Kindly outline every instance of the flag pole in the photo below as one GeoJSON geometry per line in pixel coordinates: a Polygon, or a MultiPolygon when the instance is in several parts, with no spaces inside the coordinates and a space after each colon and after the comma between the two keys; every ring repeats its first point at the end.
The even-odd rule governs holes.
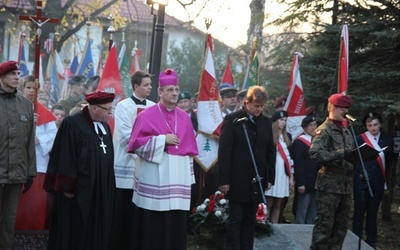
{"type": "Polygon", "coordinates": [[[244,81],[242,86],[242,90],[244,90],[246,86],[246,83],[250,69],[250,66],[253,62],[253,60],[258,48],[258,39],[256,35],[253,39],[252,47],[252,51],[248,62],[246,70],[246,74],[244,78],[244,81]]]}
{"type": "Polygon", "coordinates": [[[110,21],[110,25],[108,29],[107,30],[107,31],[110,35],[109,41],[109,45],[108,50],[110,51],[113,44],[113,35],[115,32],[116,31],[112,24],[113,24],[114,19],[115,19],[111,13],[108,18],[110,21]]]}
{"type": "MultiPolygon", "coordinates": [[[[205,186],[205,184],[207,173],[202,166],[202,162],[195,157],[195,161],[201,166],[199,173],[198,195],[197,200],[198,204],[201,204],[203,196],[203,189],[205,186]]],[[[204,54],[203,52],[204,57],[203,58],[207,58],[206,57],[207,53],[207,46],[209,46],[209,40],[208,42],[209,36],[209,29],[212,23],[212,19],[210,18],[205,18],[206,32],[204,43],[204,54]]],[[[199,83],[199,87],[198,92],[200,97],[200,92],[202,87],[202,83],[203,79],[202,78],[203,76],[202,73],[200,79],[199,83]]],[[[203,69],[202,69],[204,72],[206,61],[206,59],[204,59],[203,65],[203,69]]],[[[202,133],[201,131],[197,131],[198,134],[202,133]]]]}

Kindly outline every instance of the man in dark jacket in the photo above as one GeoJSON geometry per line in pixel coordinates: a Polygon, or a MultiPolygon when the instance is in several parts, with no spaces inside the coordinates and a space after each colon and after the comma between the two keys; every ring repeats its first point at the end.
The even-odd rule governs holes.
{"type": "Polygon", "coordinates": [[[29,100],[17,92],[20,77],[19,64],[15,61],[6,61],[0,65],[0,158],[0,249],[11,249],[14,232],[14,228],[18,203],[20,196],[23,183],[25,183],[25,192],[29,189],[32,184],[32,179],[36,174],[35,134],[33,106],[29,100]]]}
{"type": "Polygon", "coordinates": [[[275,166],[276,150],[272,135],[272,124],[270,119],[262,115],[263,109],[267,99],[267,94],[263,87],[258,86],[249,89],[243,108],[226,116],[223,122],[219,144],[218,156],[219,164],[219,189],[226,195],[229,200],[229,214],[226,241],[226,249],[253,249],[254,227],[257,206],[262,200],[262,196],[265,189],[269,189],[274,183],[275,175],[275,166]],[[246,127],[258,172],[262,180],[263,191],[260,190],[259,185],[256,181],[256,174],[243,127],[236,119],[246,118],[242,120],[246,127]]]}
{"type": "Polygon", "coordinates": [[[364,166],[367,173],[369,182],[373,196],[371,197],[368,191],[367,179],[364,172],[361,164],[356,164],[355,171],[353,178],[354,184],[354,205],[353,226],[352,231],[357,235],[361,237],[362,236],[364,216],[365,214],[365,223],[366,241],[372,248],[376,249],[377,237],[377,218],[379,206],[383,196],[385,188],[387,190],[387,182],[386,180],[390,169],[393,149],[393,139],[380,132],[382,121],[381,116],[375,112],[371,112],[366,114],[363,120],[363,125],[366,127],[367,131],[357,136],[358,145],[367,144],[380,152],[377,158],[373,160],[364,160],[364,166]]]}

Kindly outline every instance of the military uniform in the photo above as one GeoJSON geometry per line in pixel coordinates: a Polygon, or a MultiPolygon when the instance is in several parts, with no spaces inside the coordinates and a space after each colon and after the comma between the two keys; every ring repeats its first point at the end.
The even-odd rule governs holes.
{"type": "Polygon", "coordinates": [[[333,121],[328,118],[322,125],[318,127],[312,139],[312,143],[309,151],[311,159],[316,162],[323,164],[323,167],[319,170],[316,182],[317,217],[313,232],[311,249],[341,249],[348,228],[348,224],[352,200],[353,184],[353,164],[344,159],[346,154],[355,147],[354,140],[350,131],[346,128],[338,125],[333,121]]]}

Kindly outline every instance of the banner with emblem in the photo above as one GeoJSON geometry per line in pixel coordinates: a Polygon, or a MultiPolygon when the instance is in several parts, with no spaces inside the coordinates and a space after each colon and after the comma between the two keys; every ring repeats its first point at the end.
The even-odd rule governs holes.
{"type": "Polygon", "coordinates": [[[218,86],[216,82],[214,63],[212,55],[212,44],[209,43],[212,41],[211,35],[208,34],[205,51],[204,66],[200,81],[197,115],[198,121],[198,133],[196,140],[199,151],[199,155],[195,159],[206,172],[214,166],[217,160],[218,148],[218,139],[223,119],[220,107],[218,102],[219,98],[218,86]]]}
{"type": "Polygon", "coordinates": [[[291,75],[289,84],[290,90],[288,98],[286,104],[285,102],[284,110],[288,112],[289,116],[287,120],[287,130],[292,136],[293,140],[297,138],[303,131],[301,124],[302,120],[306,117],[306,106],[304,94],[300,74],[299,64],[298,59],[304,56],[300,52],[296,52],[293,59],[291,75]]]}

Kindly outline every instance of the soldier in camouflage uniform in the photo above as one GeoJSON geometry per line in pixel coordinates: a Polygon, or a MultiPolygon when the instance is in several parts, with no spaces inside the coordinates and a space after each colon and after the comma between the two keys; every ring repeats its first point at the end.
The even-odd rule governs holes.
{"type": "Polygon", "coordinates": [[[341,249],[347,231],[352,201],[353,183],[353,164],[346,160],[350,155],[352,150],[355,146],[354,140],[350,131],[343,125],[344,117],[353,101],[347,96],[340,94],[334,94],[328,100],[328,108],[329,116],[323,124],[316,129],[309,152],[312,160],[324,165],[319,171],[316,182],[317,218],[313,229],[312,242],[310,249],[341,249]]]}

